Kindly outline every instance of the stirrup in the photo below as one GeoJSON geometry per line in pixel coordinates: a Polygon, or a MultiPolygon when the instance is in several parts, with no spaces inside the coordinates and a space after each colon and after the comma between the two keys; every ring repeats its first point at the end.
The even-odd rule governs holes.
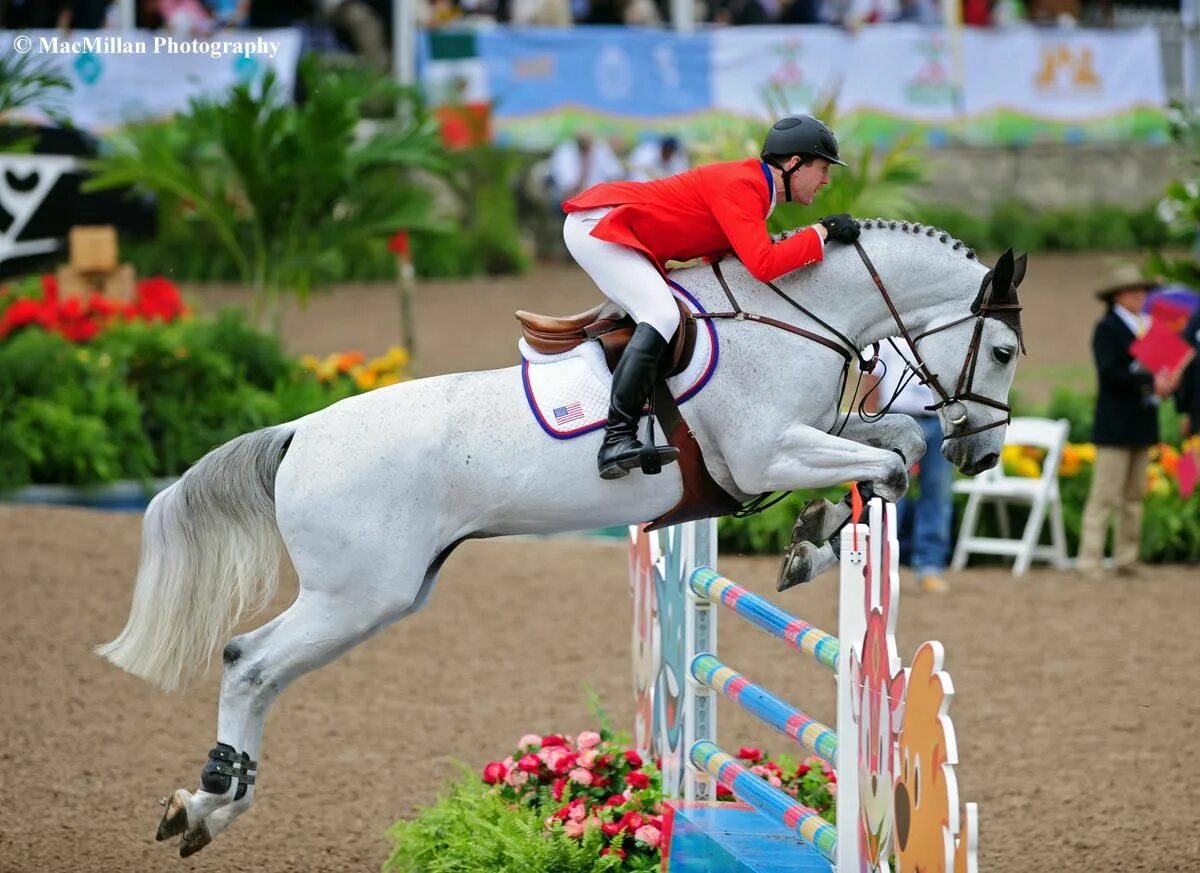
{"type": "Polygon", "coordinates": [[[656,445],[654,439],[654,424],[655,420],[654,403],[654,393],[652,389],[649,400],[649,406],[646,418],[646,435],[638,455],[638,459],[641,470],[646,475],[656,475],[661,473],[663,466],[668,465],[677,461],[680,453],[676,447],[671,445],[656,445]]]}

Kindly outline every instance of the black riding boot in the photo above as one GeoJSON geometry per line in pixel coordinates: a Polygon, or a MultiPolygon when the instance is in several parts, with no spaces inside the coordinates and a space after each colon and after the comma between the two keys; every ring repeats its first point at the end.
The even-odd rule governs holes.
{"type": "MultiPolygon", "coordinates": [[[[616,479],[626,476],[630,470],[641,465],[642,444],[637,437],[637,428],[645,402],[652,392],[660,364],[670,344],[648,323],[638,323],[613,373],[611,400],[604,439],[598,457],[598,466],[601,479],[616,479]]],[[[672,447],[666,446],[657,452],[658,465],[675,461],[679,452],[672,447]]]]}

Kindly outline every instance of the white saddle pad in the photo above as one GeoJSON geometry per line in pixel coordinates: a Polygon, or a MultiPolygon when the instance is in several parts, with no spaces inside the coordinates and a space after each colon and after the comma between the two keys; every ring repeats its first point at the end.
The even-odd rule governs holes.
{"type": "MultiPolygon", "coordinates": [[[[531,348],[522,337],[519,341],[524,389],[532,414],[547,434],[558,439],[570,439],[603,427],[607,418],[612,379],[599,340],[586,341],[570,351],[555,355],[545,355],[531,348]]],[[[695,348],[690,362],[684,371],[667,381],[673,395],[681,406],[700,391],[712,375],[718,358],[717,336],[711,320],[697,321],[695,348]]],[[[675,295],[693,312],[704,311],[697,301],[681,286],[671,283],[675,295]]]]}

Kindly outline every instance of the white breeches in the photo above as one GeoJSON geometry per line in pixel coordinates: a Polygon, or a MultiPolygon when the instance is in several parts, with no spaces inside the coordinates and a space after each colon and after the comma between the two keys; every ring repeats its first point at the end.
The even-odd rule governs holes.
{"type": "Polygon", "coordinates": [[[611,206],[567,214],[563,232],[566,246],[576,261],[588,274],[603,293],[632,317],[634,321],[649,323],[667,342],[673,338],[679,323],[679,310],[669,287],[655,266],[643,253],[628,247],[591,236],[591,232],[611,206]]]}

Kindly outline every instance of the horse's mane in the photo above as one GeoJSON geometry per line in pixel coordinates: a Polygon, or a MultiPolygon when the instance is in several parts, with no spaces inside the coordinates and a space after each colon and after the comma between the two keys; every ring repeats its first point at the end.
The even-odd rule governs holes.
{"type": "MultiPolygon", "coordinates": [[[[976,260],[976,252],[945,231],[933,226],[913,222],[878,218],[855,220],[856,225],[863,231],[886,231],[909,234],[937,239],[941,243],[951,247],[955,251],[965,250],[963,255],[969,260],[976,260]]],[[[785,239],[805,229],[805,227],[799,227],[774,235],[775,240],[785,239]]]]}
{"type": "MultiPolygon", "coordinates": [[[[966,259],[978,262],[975,251],[947,232],[936,227],[913,222],[878,218],[856,220],[855,223],[861,231],[899,233],[934,239],[956,251],[962,251],[966,259]]],[[[1018,309],[986,313],[988,317],[995,317],[1012,329],[1017,335],[1023,349],[1023,330],[1018,309]]],[[[983,300],[986,286],[986,282],[979,289],[970,310],[976,312],[983,300]]],[[[785,239],[805,229],[805,227],[798,227],[773,236],[775,240],[785,239]]],[[[1016,304],[1015,288],[1012,300],[1016,304]]]]}

